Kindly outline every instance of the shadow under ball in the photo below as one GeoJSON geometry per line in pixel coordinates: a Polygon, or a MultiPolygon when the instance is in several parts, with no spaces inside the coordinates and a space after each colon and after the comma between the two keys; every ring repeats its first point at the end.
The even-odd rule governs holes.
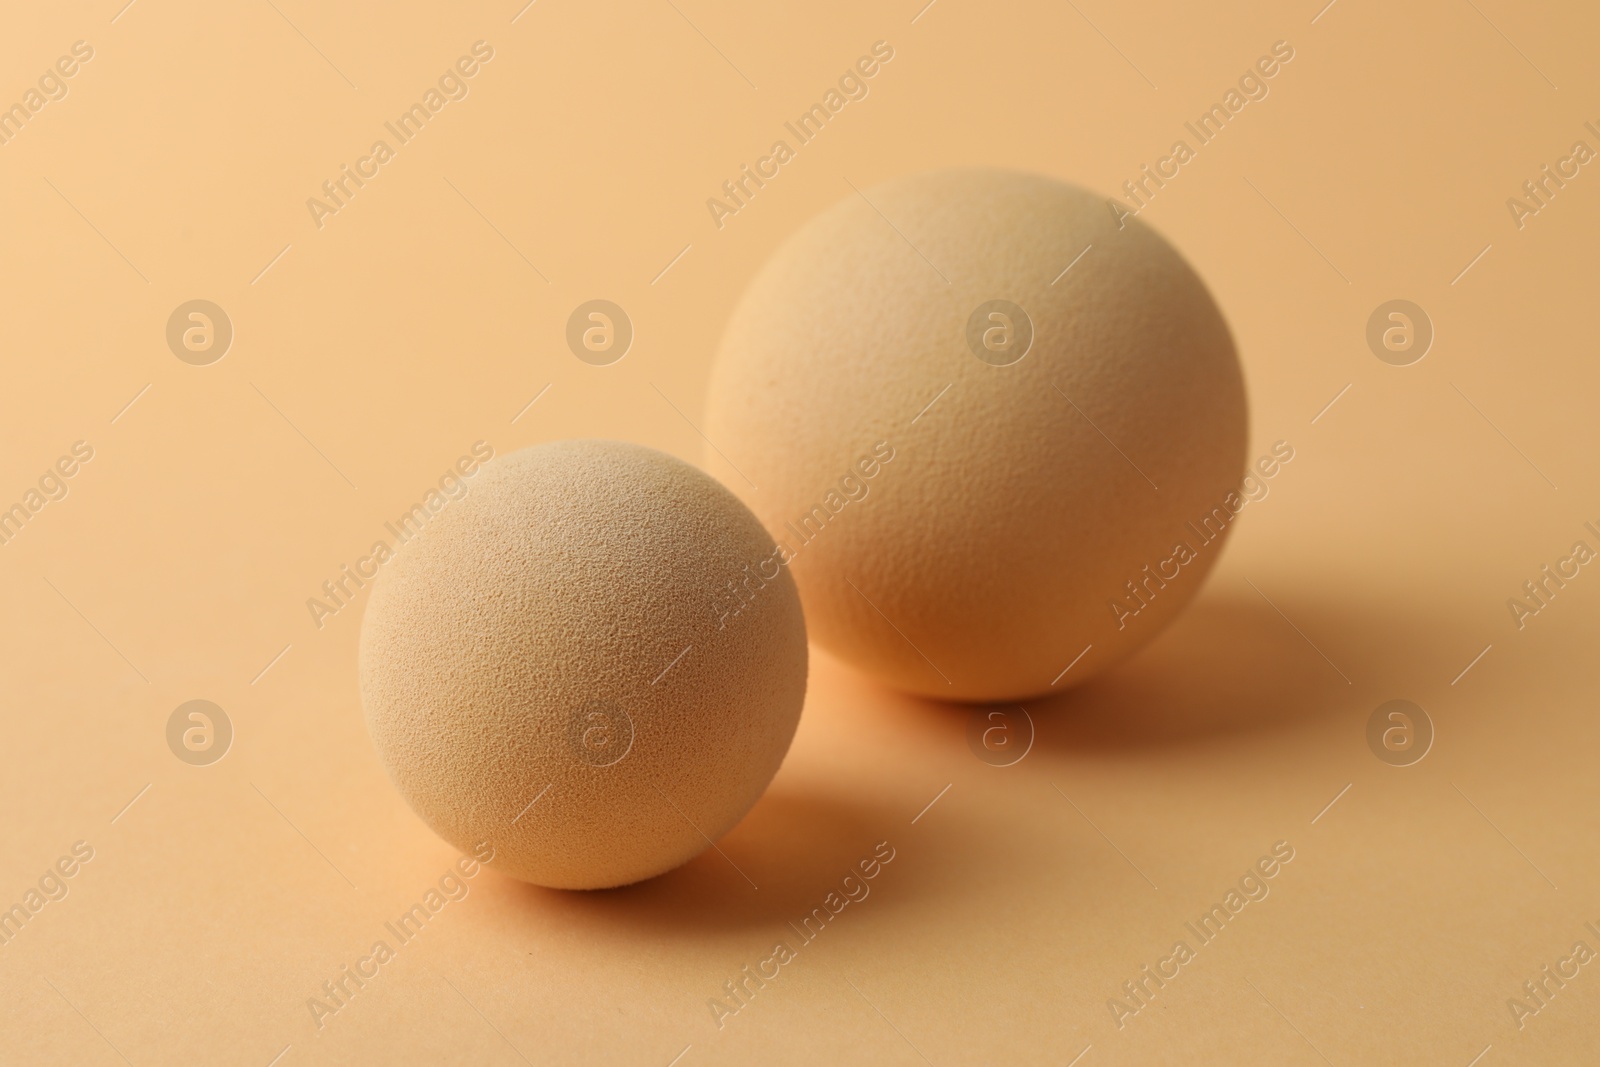
{"type": "Polygon", "coordinates": [[[729,321],[716,359],[707,411],[708,462],[787,547],[812,637],[828,651],[897,688],[936,697],[980,702],[1028,698],[1081,682],[1147,643],[1195,595],[1231,528],[1248,440],[1243,377],[1227,326],[1202,281],[1172,246],[1143,222],[1115,216],[1104,198],[1045,177],[989,169],[913,174],[849,196],[790,236],[752,280],[729,321]]]}
{"type": "Polygon", "coordinates": [[[493,460],[381,568],[363,618],[360,654],[362,702],[373,743],[402,797],[435,832],[465,853],[491,842],[495,869],[536,884],[564,888],[601,888],[631,883],[680,866],[736,825],[766,789],[793,739],[804,696],[808,662],[804,621],[793,581],[782,573],[741,594],[747,566],[771,555],[773,539],[733,494],[697,468],[649,448],[612,441],[582,440],[543,444],[493,460]]]}

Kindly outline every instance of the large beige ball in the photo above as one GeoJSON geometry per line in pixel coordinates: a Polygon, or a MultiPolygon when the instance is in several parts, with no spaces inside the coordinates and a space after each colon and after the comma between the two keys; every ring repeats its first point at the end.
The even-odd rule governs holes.
{"type": "Polygon", "coordinates": [[[725,330],[706,412],[709,460],[785,544],[814,640],[838,656],[902,689],[962,700],[1018,699],[1064,688],[1108,666],[1156,634],[1190,600],[1215,561],[1234,514],[1245,457],[1247,410],[1241,372],[1225,322],[1200,279],[1171,245],[1135,218],[1118,221],[1105,199],[1047,178],[997,171],[948,171],[911,176],[851,195],[792,235],[751,282],[725,330]]]}
{"type": "Polygon", "coordinates": [[[363,618],[360,660],[362,697],[371,738],[403,798],[441,837],[465,851],[489,841],[496,869],[540,885],[598,889],[633,882],[680,866],[734,826],[757,800],[781,764],[796,729],[807,677],[806,635],[797,591],[787,574],[749,583],[747,568],[770,555],[774,540],[736,497],[703,472],[658,451],[625,443],[588,440],[546,444],[499,457],[470,479],[468,494],[445,507],[381,569],[363,618]]]}

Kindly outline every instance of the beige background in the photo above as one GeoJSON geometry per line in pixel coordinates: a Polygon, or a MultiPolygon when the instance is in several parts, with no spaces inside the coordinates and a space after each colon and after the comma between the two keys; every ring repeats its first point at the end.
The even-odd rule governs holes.
{"type": "Polygon", "coordinates": [[[1596,14],[1585,5],[1482,0],[1252,4],[799,4],[763,11],[717,0],[409,6],[95,1],[12,6],[0,16],[0,101],[18,100],[79,39],[95,54],[0,152],[5,254],[0,260],[0,502],[9,507],[78,439],[95,455],[0,554],[3,593],[0,902],[9,905],[80,839],[95,855],[0,953],[0,1063],[577,1063],[990,1063],[1557,1064],[1595,1061],[1600,964],[1590,964],[1519,1030],[1505,1002],[1600,922],[1595,627],[1600,581],[1588,568],[1519,633],[1505,602],[1600,520],[1592,314],[1600,177],[1592,163],[1519,231],[1504,202],[1600,120],[1596,14]],[[304,603],[480,438],[499,451],[578,434],[635,439],[693,459],[710,354],[742,282],[786,232],[857,186],[933,165],[1011,165],[1115,192],[1279,39],[1297,56],[1143,214],[1192,259],[1235,329],[1251,395],[1253,456],[1285,438],[1297,456],[1246,515],[1198,604],[1141,656],[1092,686],[1030,707],[1039,736],[1023,762],[999,770],[967,748],[968,710],[896,697],[818,655],[799,737],[769,794],[716,851],[648,885],[591,896],[537,890],[484,872],[319,1032],[306,1004],[454,862],[390,789],[363,731],[354,679],[359,603],[315,628],[304,603]],[[703,203],[879,39],[896,55],[832,125],[720,231],[703,203]],[[1120,1031],[1105,1004],[1279,839],[1297,850],[1271,888],[1120,1031]],[[884,839],[897,851],[871,890],[719,1031],[707,1000],[884,839]],[[495,57],[342,211],[316,228],[304,203],[480,39],[495,57]],[[1381,364],[1363,341],[1369,312],[1397,296],[1419,302],[1438,329],[1432,352],[1410,368],[1381,364]],[[625,306],[638,334],[625,360],[593,368],[565,349],[566,316],[593,296],[625,306]],[[1426,708],[1438,737],[1422,763],[1395,769],[1367,750],[1367,716],[1396,696],[1426,708]],[[227,357],[205,368],[179,362],[163,339],[171,310],[196,297],[221,304],[237,332],[227,357]],[[221,762],[193,768],[167,750],[167,716],[194,697],[225,707],[237,736],[221,762]]]}

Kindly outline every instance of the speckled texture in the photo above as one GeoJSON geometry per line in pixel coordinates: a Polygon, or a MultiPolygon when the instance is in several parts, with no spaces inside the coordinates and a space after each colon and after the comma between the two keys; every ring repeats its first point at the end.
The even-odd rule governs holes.
{"type": "Polygon", "coordinates": [[[440,836],[465,851],[486,840],[495,846],[494,868],[531,882],[562,888],[600,888],[638,881],[680,865],[734,826],[761,794],[781,764],[797,725],[808,672],[805,627],[795,586],[785,572],[760,587],[738,615],[728,586],[773,550],[773,539],[736,497],[703,472],[660,452],[625,443],[587,440],[550,443],[503,456],[478,473],[467,496],[444,509],[381,570],[363,619],[360,664],[363,704],[374,743],[404,799],[440,836]],[[635,729],[631,749],[601,747],[587,760],[572,719],[596,708],[625,710],[635,729]]]}
{"type": "Polygon", "coordinates": [[[1198,523],[1238,487],[1245,459],[1247,412],[1242,377],[1228,329],[1202,282],[1171,246],[1136,219],[1119,229],[1103,198],[1047,178],[997,171],[967,170],[911,175],[849,196],[789,239],[750,284],[727,327],[713,376],[705,429],[737,472],[713,450],[707,461],[797,553],[792,564],[814,641],[893,685],[923,694],[967,700],[1020,699],[1080,682],[1150,639],[1193,595],[1222,548],[1221,538],[1204,545],[1186,523],[1198,523]],[[996,368],[977,359],[965,341],[966,320],[979,303],[1005,298],[1027,309],[1036,333],[1031,352],[1014,365],[996,368]],[[878,440],[895,455],[808,543],[792,528],[878,440]],[[1183,541],[1197,552],[1136,616],[1119,619],[1110,603],[1183,541]]]}

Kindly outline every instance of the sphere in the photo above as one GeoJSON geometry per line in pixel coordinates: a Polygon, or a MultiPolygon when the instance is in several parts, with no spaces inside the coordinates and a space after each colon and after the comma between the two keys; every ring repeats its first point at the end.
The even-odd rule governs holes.
{"type": "Polygon", "coordinates": [[[360,654],[361,699],[374,745],[402,797],[437,834],[465,852],[492,843],[496,870],[551,888],[600,888],[632,883],[683,864],[737,824],[775,775],[796,730],[807,678],[807,639],[796,587],[784,569],[760,564],[773,555],[773,539],[733,494],[698,469],[650,448],[612,441],[578,440],[534,446],[493,460],[466,480],[466,495],[447,503],[382,565],[363,618],[360,654]]]}
{"type": "Polygon", "coordinates": [[[848,197],[789,238],[750,282],[727,325],[714,369],[706,417],[710,464],[783,542],[817,644],[889,684],[919,694],[968,701],[1016,700],[1062,690],[1104,669],[1155,635],[1200,588],[1239,509],[1248,420],[1242,375],[1227,326],[1200,278],[1158,233],[1100,197],[1042,176],[963,169],[909,176],[848,197]]]}

